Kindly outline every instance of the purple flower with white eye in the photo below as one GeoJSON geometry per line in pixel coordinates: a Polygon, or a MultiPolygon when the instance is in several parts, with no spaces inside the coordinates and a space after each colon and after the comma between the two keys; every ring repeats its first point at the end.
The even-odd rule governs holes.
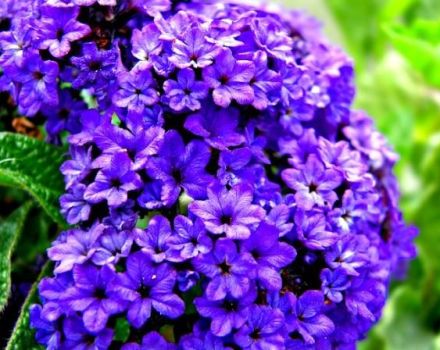
{"type": "Polygon", "coordinates": [[[337,240],[339,234],[329,231],[327,228],[327,220],[323,213],[316,211],[306,212],[300,209],[296,211],[295,216],[296,234],[298,239],[308,248],[314,250],[323,250],[334,244],[337,240]]]}
{"type": "Polygon", "coordinates": [[[32,43],[33,37],[33,30],[28,20],[26,19],[20,18],[13,25],[10,31],[4,31],[0,32],[0,47],[1,51],[0,60],[0,64],[7,73],[10,67],[16,66],[21,67],[22,65],[25,52],[28,52],[29,47],[32,43]]]}
{"type": "Polygon", "coordinates": [[[211,251],[213,245],[211,240],[207,235],[205,227],[202,221],[198,218],[192,220],[189,218],[179,214],[174,220],[174,235],[170,238],[170,243],[172,247],[167,255],[168,260],[176,262],[181,262],[195,257],[201,254],[205,254],[211,251]]]}
{"type": "Polygon", "coordinates": [[[358,270],[367,263],[368,259],[368,238],[363,235],[358,235],[354,236],[348,235],[344,235],[341,239],[332,246],[325,254],[325,260],[329,267],[333,269],[340,267],[346,271],[348,275],[355,276],[359,275],[358,270]]]}
{"type": "Polygon", "coordinates": [[[142,344],[133,343],[129,343],[122,346],[121,350],[140,350],[144,349],[153,350],[175,350],[176,348],[175,344],[168,343],[158,332],[153,331],[148,333],[142,339],[142,344]]]}
{"type": "Polygon", "coordinates": [[[133,31],[131,39],[132,49],[132,53],[135,58],[139,60],[136,64],[136,67],[140,67],[143,69],[150,69],[153,65],[153,56],[159,55],[161,53],[163,45],[160,39],[160,32],[155,24],[148,24],[140,30],[135,28],[133,31]]]}
{"type": "Polygon", "coordinates": [[[343,178],[339,171],[331,169],[325,169],[323,164],[316,156],[311,155],[302,169],[287,169],[282,172],[282,178],[286,185],[296,191],[295,196],[299,206],[305,210],[310,210],[315,206],[322,207],[329,206],[331,207],[338,197],[334,191],[342,182],[343,178]]]}
{"type": "Polygon", "coordinates": [[[251,182],[254,176],[253,169],[249,166],[252,158],[252,151],[248,148],[237,148],[239,149],[221,151],[219,161],[219,169],[217,173],[217,176],[223,185],[229,184],[230,185],[235,185],[242,181],[246,181],[251,182]]]}
{"type": "Polygon", "coordinates": [[[118,275],[109,288],[113,295],[117,296],[120,300],[128,303],[127,318],[130,324],[136,328],[140,328],[150,318],[152,310],[156,310],[160,314],[170,318],[176,318],[182,315],[185,307],[184,303],[173,291],[176,279],[176,272],[166,264],[153,265],[148,255],[142,252],[137,252],[130,255],[127,259],[125,272],[118,275]]]}
{"type": "Polygon", "coordinates": [[[273,309],[267,306],[254,306],[249,313],[249,317],[246,323],[234,336],[235,343],[243,349],[253,350],[266,349],[284,349],[284,336],[282,327],[283,327],[285,321],[282,312],[279,310],[273,309]]]}
{"type": "Polygon", "coordinates": [[[117,53],[115,49],[107,50],[99,50],[95,43],[85,43],[82,47],[82,55],[70,58],[72,63],[79,72],[72,82],[72,86],[76,89],[83,88],[101,88],[109,84],[107,82],[115,77],[115,70],[117,59],[117,53]]]}
{"type": "Polygon", "coordinates": [[[125,258],[129,255],[134,241],[132,232],[126,231],[119,232],[113,228],[109,227],[104,230],[102,235],[97,242],[96,249],[91,259],[95,265],[101,266],[109,264],[117,264],[121,258],[125,258]]]}
{"type": "Polygon", "coordinates": [[[153,178],[163,182],[163,187],[162,191],[166,192],[166,196],[169,202],[174,203],[178,198],[183,187],[189,196],[197,199],[202,198],[206,198],[206,187],[212,182],[213,178],[205,170],[211,155],[210,150],[204,142],[195,140],[185,146],[179,133],[173,130],[166,133],[163,144],[158,153],[157,157],[152,158],[148,164],[147,173],[153,178]]]}
{"type": "Polygon", "coordinates": [[[84,325],[89,332],[99,332],[105,329],[108,320],[110,316],[121,312],[125,310],[126,304],[116,296],[111,294],[108,287],[111,282],[115,277],[115,272],[107,266],[100,269],[92,265],[76,265],[73,270],[74,286],[66,290],[66,292],[63,296],[62,300],[74,311],[81,312],[84,325]]]}
{"type": "Polygon", "coordinates": [[[278,241],[279,233],[275,226],[262,222],[257,229],[252,234],[250,238],[243,242],[243,250],[250,253],[256,262],[256,278],[264,288],[270,291],[276,291],[281,289],[282,285],[282,281],[280,273],[280,269],[291,263],[296,258],[296,252],[294,248],[287,243],[278,241]]]}
{"type": "Polygon", "coordinates": [[[246,239],[250,237],[251,233],[251,228],[263,220],[265,216],[265,211],[261,207],[252,204],[253,196],[251,188],[244,184],[239,184],[228,190],[222,186],[216,184],[208,189],[207,193],[208,199],[203,201],[201,200],[192,202],[189,206],[190,212],[202,219],[208,231],[215,235],[225,234],[229,239],[246,239]]]}
{"type": "Polygon", "coordinates": [[[47,6],[42,8],[40,20],[36,22],[36,27],[38,46],[39,49],[48,49],[51,55],[57,58],[65,57],[69,52],[71,48],[71,43],[80,39],[88,35],[91,31],[88,25],[78,22],[76,19],[79,13],[79,7],[61,7],[47,6]]]}
{"type": "Polygon", "coordinates": [[[249,289],[251,285],[251,280],[255,275],[255,268],[253,260],[249,253],[238,253],[235,243],[227,238],[217,241],[213,250],[207,254],[198,256],[192,260],[193,265],[197,271],[207,276],[210,280],[205,290],[206,297],[210,300],[216,301],[224,299],[228,295],[237,298],[241,298],[249,289]]]}
{"type": "Polygon", "coordinates": [[[215,336],[222,337],[230,334],[233,329],[240,329],[248,319],[251,307],[256,299],[257,295],[255,288],[252,288],[240,298],[236,298],[228,296],[221,300],[214,301],[210,300],[204,296],[196,298],[194,301],[195,307],[200,315],[211,320],[210,329],[215,336]]]}
{"type": "Polygon", "coordinates": [[[149,259],[157,263],[161,263],[167,259],[167,252],[171,247],[172,230],[168,219],[160,215],[155,215],[149,222],[147,230],[137,232],[135,240],[138,246],[140,246],[143,252],[148,255],[149,259]]]}
{"type": "Polygon", "coordinates": [[[102,234],[104,228],[103,225],[97,224],[92,227],[87,233],[78,229],[74,229],[67,231],[61,240],[54,242],[51,248],[48,249],[47,254],[50,259],[58,263],[54,271],[58,273],[69,271],[77,264],[83,264],[91,258],[96,249],[96,242],[102,234]]]}
{"type": "Polygon", "coordinates": [[[255,108],[259,110],[263,110],[267,108],[271,103],[271,93],[281,88],[281,80],[280,75],[276,72],[268,68],[267,58],[267,54],[263,51],[257,51],[254,55],[253,60],[255,67],[255,73],[254,77],[250,80],[250,84],[254,91],[254,100],[252,104],[255,108]]]}
{"type": "Polygon", "coordinates": [[[95,181],[88,186],[84,194],[84,198],[91,203],[98,203],[106,200],[109,206],[119,206],[127,202],[128,198],[128,192],[139,189],[142,183],[139,175],[130,169],[131,163],[126,153],[119,152],[115,154],[111,157],[109,166],[100,170],[96,176],[95,181]]]}
{"type": "Polygon", "coordinates": [[[219,47],[207,41],[205,37],[206,33],[200,28],[196,26],[191,27],[183,35],[172,43],[172,55],[169,59],[175,66],[181,69],[192,67],[193,68],[203,68],[211,65],[219,50],[219,47]]]}
{"type": "Polygon", "coordinates": [[[331,320],[321,312],[324,305],[324,296],[320,291],[310,290],[303,293],[298,299],[293,293],[287,292],[282,298],[280,307],[283,311],[285,316],[285,323],[288,328],[289,332],[293,332],[297,331],[307,344],[314,344],[317,339],[330,335],[334,331],[335,326],[331,320]]]}
{"type": "Polygon", "coordinates": [[[188,116],[183,126],[192,133],[203,138],[210,146],[217,149],[224,150],[232,146],[237,146],[241,144],[245,141],[244,137],[237,131],[239,116],[239,112],[236,108],[222,109],[216,108],[214,104],[210,104],[196,113],[188,116]]]}
{"type": "Polygon", "coordinates": [[[235,59],[230,49],[223,49],[216,58],[214,65],[208,67],[203,70],[203,78],[206,82],[213,90],[213,99],[216,104],[224,108],[228,107],[233,100],[242,105],[251,104],[254,100],[254,91],[250,84],[251,80],[254,76],[255,72],[255,66],[252,61],[239,60],[235,59]]]}
{"type": "Polygon", "coordinates": [[[14,76],[14,79],[22,84],[18,97],[19,101],[19,107],[22,112],[27,115],[32,116],[36,114],[44,104],[52,106],[58,104],[58,99],[57,80],[59,72],[58,64],[56,62],[48,60],[44,62],[37,54],[24,57],[23,65],[19,68],[17,67],[13,68],[13,72],[8,72],[9,75],[14,76]]]}
{"type": "Polygon", "coordinates": [[[196,81],[195,72],[191,69],[183,69],[177,73],[177,80],[169,80],[165,81],[163,88],[166,95],[166,98],[171,108],[176,111],[182,111],[186,109],[193,111],[195,111],[201,108],[200,100],[206,97],[208,93],[208,86],[203,81],[196,81]]]}
{"type": "Polygon", "coordinates": [[[340,268],[333,271],[329,269],[324,269],[321,273],[320,277],[322,282],[321,288],[326,298],[333,302],[338,303],[343,300],[343,293],[350,285],[350,281],[348,276],[344,269],[340,268]]]}
{"type": "Polygon", "coordinates": [[[141,115],[146,107],[154,105],[159,99],[158,93],[153,85],[154,81],[151,73],[149,69],[135,67],[129,72],[122,72],[118,74],[119,90],[113,97],[113,103],[118,107],[127,108],[129,113],[141,115]]]}
{"type": "Polygon", "coordinates": [[[111,328],[106,328],[98,332],[91,332],[86,329],[80,317],[73,316],[66,319],[63,324],[63,334],[68,335],[63,345],[63,349],[71,349],[104,350],[108,349],[113,339],[114,332],[111,328]]]}
{"type": "Polygon", "coordinates": [[[61,196],[60,199],[61,212],[66,219],[66,220],[70,225],[74,225],[88,220],[90,216],[91,208],[90,204],[84,199],[84,192],[87,187],[83,184],[77,184],[72,187],[70,191],[61,196]]]}
{"type": "Polygon", "coordinates": [[[364,214],[367,209],[367,203],[361,200],[356,200],[354,194],[351,190],[346,190],[342,198],[342,204],[340,208],[335,208],[330,214],[330,219],[334,222],[336,227],[344,233],[349,233],[350,229],[355,223],[363,218],[364,214]]]}

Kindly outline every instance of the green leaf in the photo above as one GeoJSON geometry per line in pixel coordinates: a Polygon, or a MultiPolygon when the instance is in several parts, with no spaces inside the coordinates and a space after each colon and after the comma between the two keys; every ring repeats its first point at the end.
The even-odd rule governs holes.
{"type": "Polygon", "coordinates": [[[7,219],[0,223],[0,313],[3,309],[8,301],[11,285],[11,258],[14,247],[23,229],[26,218],[32,206],[32,202],[27,202],[22,206],[11,214],[7,219]]]}
{"type": "Polygon", "coordinates": [[[31,305],[38,302],[38,284],[41,279],[49,274],[52,270],[52,264],[48,261],[44,266],[36,283],[35,282],[30,291],[28,296],[23,304],[21,312],[5,350],[41,350],[44,348],[37,344],[34,338],[34,332],[30,325],[30,309],[31,305]]]}
{"type": "Polygon", "coordinates": [[[58,199],[64,190],[63,180],[59,170],[61,164],[65,153],[64,149],[47,144],[44,142],[22,135],[4,132],[0,132],[0,185],[19,188],[31,194],[52,219],[60,225],[65,227],[65,222],[59,211],[58,204],[58,199]]]}
{"type": "Polygon", "coordinates": [[[119,341],[123,343],[125,343],[129,337],[130,333],[130,325],[126,319],[124,318],[118,318],[115,325],[115,330],[114,341],[119,341]]]}
{"type": "Polygon", "coordinates": [[[406,26],[402,24],[390,24],[384,25],[384,30],[394,46],[399,52],[424,78],[429,83],[440,88],[440,20],[430,20],[418,19],[410,26],[406,26]]]}

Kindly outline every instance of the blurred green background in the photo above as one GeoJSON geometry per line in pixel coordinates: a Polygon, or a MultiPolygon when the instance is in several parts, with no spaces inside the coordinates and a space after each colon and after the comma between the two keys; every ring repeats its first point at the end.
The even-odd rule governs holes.
{"type": "Polygon", "coordinates": [[[406,220],[417,225],[421,232],[417,240],[419,258],[412,263],[407,280],[392,285],[390,298],[381,321],[360,346],[361,350],[380,350],[384,349],[415,350],[440,349],[440,0],[279,0],[279,2],[290,7],[305,9],[323,22],[326,35],[333,41],[345,49],[355,59],[358,91],[355,107],[365,110],[374,117],[380,130],[385,134],[401,156],[396,170],[400,180],[402,195],[401,203],[406,220]]]}

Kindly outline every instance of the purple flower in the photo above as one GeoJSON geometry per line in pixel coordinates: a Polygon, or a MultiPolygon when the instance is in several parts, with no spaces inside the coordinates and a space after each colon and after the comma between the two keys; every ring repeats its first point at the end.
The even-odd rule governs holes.
{"type": "Polygon", "coordinates": [[[116,0],[72,0],[72,1],[75,5],[82,6],[89,6],[94,4],[97,3],[102,6],[116,6],[117,3],[116,0]]]}
{"type": "Polygon", "coordinates": [[[106,228],[103,233],[96,245],[96,249],[92,257],[92,260],[96,265],[101,266],[109,264],[117,264],[120,259],[128,257],[130,253],[134,239],[132,233],[128,231],[119,232],[113,228],[106,228]]]}
{"type": "Polygon", "coordinates": [[[169,343],[157,332],[153,331],[148,333],[142,339],[142,344],[133,343],[129,343],[122,346],[121,350],[140,350],[144,349],[155,350],[172,350],[176,349],[175,345],[169,343]]]}
{"type": "Polygon", "coordinates": [[[295,196],[299,206],[309,211],[314,205],[321,207],[333,205],[337,198],[336,192],[332,191],[341,184],[343,178],[338,171],[331,169],[325,169],[323,164],[316,156],[311,155],[302,169],[287,169],[282,172],[282,178],[287,185],[288,186],[296,191],[295,196]]]}
{"type": "Polygon", "coordinates": [[[129,113],[138,114],[142,114],[147,106],[153,106],[159,99],[158,93],[153,86],[153,79],[150,70],[143,68],[134,68],[129,72],[122,72],[118,74],[119,90],[113,97],[113,103],[117,106],[123,108],[127,108],[129,113]]]}
{"type": "Polygon", "coordinates": [[[322,271],[320,276],[322,281],[322,290],[326,298],[333,302],[338,303],[343,300],[343,293],[350,285],[350,281],[347,274],[344,269],[340,268],[333,271],[329,269],[325,269],[322,271]]]}
{"type": "Polygon", "coordinates": [[[210,327],[211,331],[215,336],[222,337],[230,334],[233,329],[240,329],[248,319],[251,310],[250,309],[257,296],[255,289],[252,288],[240,298],[228,297],[224,299],[215,301],[210,300],[205,297],[196,298],[194,302],[197,310],[201,316],[211,319],[211,323],[210,327]]]}
{"type": "Polygon", "coordinates": [[[237,298],[241,298],[249,289],[251,285],[251,280],[254,276],[254,265],[251,255],[247,253],[239,253],[234,242],[228,239],[218,240],[213,251],[205,255],[200,255],[193,259],[193,264],[196,270],[206,275],[210,280],[205,290],[206,297],[210,300],[216,301],[224,299],[228,295],[237,298]]]}
{"type": "Polygon", "coordinates": [[[283,295],[284,311],[286,319],[285,325],[288,326],[289,332],[297,331],[307,344],[314,344],[318,338],[329,336],[335,329],[335,326],[331,320],[321,312],[324,304],[324,295],[319,291],[309,290],[311,291],[307,291],[298,298],[294,294],[289,292],[284,297],[283,295]]]}
{"type": "Polygon", "coordinates": [[[323,213],[315,211],[307,212],[301,210],[297,210],[295,217],[296,231],[297,237],[307,248],[314,250],[322,250],[329,247],[335,243],[338,237],[337,233],[332,232],[327,229],[327,223],[326,218],[323,213]]]}
{"type": "Polygon", "coordinates": [[[95,251],[95,246],[96,242],[102,234],[104,227],[101,225],[95,225],[87,232],[78,229],[74,229],[66,232],[61,240],[54,242],[53,246],[49,248],[47,252],[50,259],[58,263],[54,271],[58,273],[69,271],[77,264],[82,264],[89,260],[95,251]]]}
{"type": "Polygon", "coordinates": [[[39,285],[39,292],[41,297],[44,298],[45,302],[41,311],[41,317],[51,322],[58,320],[63,315],[67,313],[66,306],[59,302],[62,297],[67,289],[73,285],[73,281],[72,274],[69,272],[65,273],[60,273],[53,278],[46,278],[42,279],[39,285]]]}
{"type": "Polygon", "coordinates": [[[171,244],[172,231],[168,219],[160,215],[156,215],[150,220],[146,231],[139,231],[136,237],[136,244],[141,247],[143,252],[147,254],[152,261],[156,263],[161,263],[167,259],[167,252],[170,248],[171,244]]]}
{"type": "Polygon", "coordinates": [[[265,217],[265,211],[261,207],[252,204],[253,196],[251,189],[246,184],[239,184],[228,190],[219,185],[214,185],[209,188],[207,193],[208,199],[203,201],[194,201],[189,206],[189,210],[203,221],[208,231],[216,235],[225,234],[228,238],[235,239],[246,239],[250,237],[251,233],[251,228],[259,223],[265,217]]]}
{"type": "Polygon", "coordinates": [[[238,146],[244,142],[244,137],[237,130],[239,115],[238,110],[232,108],[226,109],[219,109],[210,104],[208,106],[198,112],[187,117],[184,126],[189,131],[198,136],[203,137],[208,144],[212,147],[222,150],[232,146],[238,146]]]}
{"type": "Polygon", "coordinates": [[[250,253],[256,262],[256,275],[257,279],[265,289],[272,291],[281,289],[282,285],[282,281],[280,273],[281,268],[285,267],[294,260],[296,256],[296,252],[293,247],[286,243],[278,241],[279,233],[275,226],[262,222],[256,231],[252,233],[251,237],[243,243],[244,250],[250,253]]]}
{"type": "Polygon", "coordinates": [[[192,67],[195,68],[202,68],[211,65],[220,48],[206,40],[204,31],[198,27],[194,26],[183,33],[182,37],[173,42],[172,49],[173,54],[169,59],[174,65],[181,69],[192,67]]]}
{"type": "Polygon", "coordinates": [[[116,296],[109,293],[108,285],[115,277],[115,273],[106,265],[101,270],[91,265],[78,265],[73,268],[74,287],[69,288],[63,297],[67,304],[72,310],[83,313],[82,319],[87,330],[91,332],[99,332],[105,329],[108,319],[110,316],[124,311],[126,306],[124,302],[116,296]]]}
{"type": "Polygon", "coordinates": [[[172,247],[169,253],[168,260],[172,261],[179,262],[194,258],[200,254],[205,254],[211,251],[213,245],[211,239],[207,236],[205,227],[202,221],[198,218],[192,220],[189,218],[179,214],[174,220],[174,234],[170,240],[172,247]]]}
{"type": "Polygon", "coordinates": [[[254,91],[250,84],[251,80],[255,73],[255,66],[251,61],[239,60],[235,59],[232,53],[229,49],[223,49],[216,58],[215,65],[203,69],[203,77],[206,82],[213,90],[213,99],[216,104],[224,108],[228,107],[233,99],[242,105],[249,104],[254,101],[254,91]]]}
{"type": "Polygon", "coordinates": [[[91,212],[91,207],[84,198],[84,194],[86,187],[84,184],[76,184],[69,192],[64,194],[60,198],[61,213],[65,216],[66,220],[70,225],[74,225],[80,222],[88,220],[91,212]]]}
{"type": "Polygon", "coordinates": [[[210,151],[206,144],[200,141],[193,141],[185,146],[181,137],[177,132],[172,130],[166,133],[163,144],[158,153],[158,156],[154,158],[149,162],[147,171],[152,178],[163,181],[163,187],[162,191],[169,202],[173,203],[177,200],[182,188],[186,191],[189,196],[197,199],[202,198],[206,198],[206,188],[213,179],[205,170],[210,158],[210,151]]]}
{"type": "Polygon", "coordinates": [[[110,286],[113,294],[118,296],[120,300],[128,302],[128,307],[127,318],[131,325],[137,328],[141,327],[150,317],[153,309],[161,314],[170,318],[176,318],[183,314],[184,310],[184,302],[177,295],[173,294],[173,289],[176,279],[176,272],[167,265],[163,264],[155,266],[151,264],[151,261],[148,255],[142,252],[138,252],[131,255],[127,258],[126,271],[118,276],[110,286]]]}
{"type": "Polygon", "coordinates": [[[20,18],[14,24],[10,31],[2,31],[0,34],[0,47],[1,51],[0,60],[0,65],[7,71],[13,67],[22,67],[24,56],[28,52],[29,47],[32,43],[33,35],[33,29],[27,19],[20,18]]]}
{"type": "Polygon", "coordinates": [[[205,82],[200,81],[196,81],[195,72],[191,69],[183,69],[177,73],[177,81],[173,80],[166,80],[163,87],[168,102],[171,108],[178,112],[187,109],[195,111],[201,108],[200,100],[206,97],[208,93],[208,88],[205,82]]]}
{"type": "Polygon", "coordinates": [[[253,178],[254,173],[249,163],[251,162],[252,156],[252,151],[248,148],[239,148],[232,150],[226,150],[221,152],[219,160],[219,169],[217,175],[219,179],[223,185],[229,184],[230,185],[235,185],[242,181],[246,181],[250,182],[253,178]]]}
{"type": "Polygon", "coordinates": [[[93,43],[87,43],[82,46],[82,55],[77,57],[72,57],[71,60],[72,64],[77,68],[78,74],[73,80],[72,84],[75,89],[82,88],[87,88],[91,87],[96,88],[100,88],[104,86],[113,78],[115,73],[114,71],[117,60],[117,54],[115,50],[98,50],[97,46],[93,43]]]}
{"type": "Polygon", "coordinates": [[[109,166],[99,171],[94,182],[88,186],[84,194],[84,198],[91,203],[98,203],[106,200],[109,206],[119,206],[127,201],[128,197],[128,192],[138,189],[141,185],[141,180],[138,174],[137,174],[130,169],[131,162],[126,153],[119,152],[115,154],[111,157],[109,166]]]}
{"type": "Polygon", "coordinates": [[[61,339],[62,335],[62,330],[59,328],[57,323],[52,321],[47,320],[42,314],[42,307],[39,305],[32,305],[29,312],[30,324],[32,328],[36,329],[35,340],[40,344],[45,345],[48,350],[56,350],[60,348],[61,339]]]}
{"type": "Polygon", "coordinates": [[[167,11],[170,9],[171,5],[171,1],[169,0],[132,0],[132,5],[137,8],[143,11],[150,16],[155,17],[158,13],[167,11]]]}
{"type": "Polygon", "coordinates": [[[89,34],[91,30],[88,25],[78,22],[76,19],[79,13],[79,7],[62,7],[46,6],[42,8],[41,19],[36,23],[37,27],[37,34],[39,43],[38,46],[39,49],[48,49],[53,57],[60,58],[68,54],[71,48],[71,42],[79,40],[89,34]]]}
{"type": "Polygon", "coordinates": [[[38,55],[33,55],[24,57],[23,66],[14,68],[14,78],[22,84],[19,94],[19,105],[21,112],[32,117],[34,115],[39,111],[43,104],[51,105],[52,106],[57,104],[58,102],[57,79],[59,71],[58,64],[53,61],[43,61],[38,55]]]}
{"type": "Polygon", "coordinates": [[[160,32],[155,24],[148,24],[141,29],[143,30],[134,29],[131,37],[132,51],[133,56],[139,60],[136,64],[137,67],[142,67],[142,69],[150,69],[153,65],[153,57],[160,54],[162,50],[162,42],[159,37],[160,37],[160,32]]]}
{"type": "Polygon", "coordinates": [[[282,328],[285,322],[282,312],[279,310],[273,309],[267,306],[254,306],[250,311],[248,321],[234,336],[235,343],[243,349],[255,350],[264,349],[284,349],[284,337],[282,328]]]}

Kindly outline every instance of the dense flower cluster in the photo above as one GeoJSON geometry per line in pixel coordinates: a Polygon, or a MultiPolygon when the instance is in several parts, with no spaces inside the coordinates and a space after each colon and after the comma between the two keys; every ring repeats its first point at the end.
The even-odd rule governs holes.
{"type": "Polygon", "coordinates": [[[69,131],[70,159],[60,168],[66,179],[66,194],[61,197],[62,212],[73,228],[63,233],[48,251],[49,258],[55,262],[55,276],[40,283],[41,304],[32,307],[31,320],[38,341],[50,349],[271,349],[352,349],[380,317],[392,275],[401,275],[407,261],[416,254],[412,242],[417,230],[404,224],[398,206],[399,193],[392,169],[397,158],[367,115],[350,109],[354,94],[352,62],[341,51],[325,41],[316,22],[302,13],[249,5],[206,1],[136,0],[40,0],[18,12],[0,38],[2,86],[14,98],[21,113],[46,117],[48,133],[54,138],[61,130],[69,131]]]}

